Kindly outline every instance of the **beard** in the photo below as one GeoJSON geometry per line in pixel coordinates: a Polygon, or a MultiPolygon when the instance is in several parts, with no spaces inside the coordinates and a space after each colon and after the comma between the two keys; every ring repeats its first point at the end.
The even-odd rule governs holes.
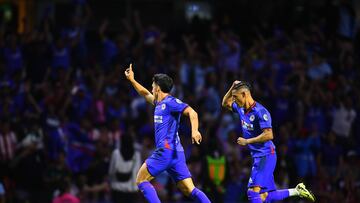
{"type": "Polygon", "coordinates": [[[238,102],[240,101],[235,101],[239,107],[244,107],[245,105],[245,101],[244,103],[238,102]]]}

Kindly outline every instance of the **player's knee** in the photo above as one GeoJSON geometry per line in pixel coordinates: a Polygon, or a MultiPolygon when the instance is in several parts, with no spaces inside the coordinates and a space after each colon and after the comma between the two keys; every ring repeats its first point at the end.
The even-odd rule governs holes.
{"type": "Polygon", "coordinates": [[[190,196],[192,192],[195,188],[195,187],[191,179],[189,178],[178,182],[177,185],[178,189],[186,196],[190,196]]]}
{"type": "Polygon", "coordinates": [[[138,185],[142,183],[147,181],[151,181],[153,178],[149,173],[147,167],[145,163],[144,163],[139,170],[137,174],[136,180],[136,184],[138,185]]]}
{"type": "Polygon", "coordinates": [[[186,187],[183,187],[179,188],[184,195],[186,196],[190,196],[192,191],[194,188],[186,187]]]}
{"type": "Polygon", "coordinates": [[[142,174],[141,175],[141,171],[139,171],[136,178],[136,185],[142,184],[141,183],[146,181],[146,180],[142,174]]]}
{"type": "Polygon", "coordinates": [[[136,178],[136,184],[138,185],[144,182],[149,182],[150,180],[145,176],[141,174],[139,173],[141,172],[139,172],[136,178]]]}
{"type": "Polygon", "coordinates": [[[136,181],[136,185],[139,185],[143,182],[145,181],[137,178],[136,181]]]}

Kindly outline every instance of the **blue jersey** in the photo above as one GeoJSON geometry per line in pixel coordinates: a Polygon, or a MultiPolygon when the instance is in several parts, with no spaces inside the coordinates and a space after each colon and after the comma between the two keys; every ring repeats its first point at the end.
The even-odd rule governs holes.
{"type": "Polygon", "coordinates": [[[170,149],[178,151],[183,151],[183,148],[180,142],[180,137],[179,139],[178,131],[180,123],[180,118],[182,113],[188,105],[184,103],[180,100],[170,95],[159,102],[155,102],[154,120],[155,130],[155,136],[156,148],[163,148],[170,149]]]}
{"type": "MultiPolygon", "coordinates": [[[[242,128],[243,136],[246,139],[256,137],[262,133],[263,129],[272,128],[271,121],[271,117],[269,111],[265,107],[258,103],[254,103],[246,113],[244,108],[238,106],[236,102],[233,102],[232,106],[232,110],[238,114],[240,119],[242,128]]],[[[275,147],[272,141],[270,140],[262,143],[258,143],[248,144],[252,157],[259,157],[275,153],[275,147]]]]}

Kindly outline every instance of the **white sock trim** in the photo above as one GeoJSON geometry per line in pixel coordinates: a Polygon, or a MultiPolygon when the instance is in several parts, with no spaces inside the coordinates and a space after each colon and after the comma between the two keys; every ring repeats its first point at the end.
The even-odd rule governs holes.
{"type": "Polygon", "coordinates": [[[294,188],[290,189],[288,189],[289,191],[289,196],[299,196],[299,192],[294,188]]]}

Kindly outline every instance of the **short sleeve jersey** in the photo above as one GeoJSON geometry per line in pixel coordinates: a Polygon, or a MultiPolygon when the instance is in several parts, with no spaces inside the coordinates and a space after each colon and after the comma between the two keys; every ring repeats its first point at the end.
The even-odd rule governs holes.
{"type": "Polygon", "coordinates": [[[188,106],[187,104],[176,98],[170,95],[159,102],[155,102],[154,120],[155,130],[155,138],[156,148],[165,148],[174,150],[179,151],[183,151],[183,148],[180,142],[178,131],[180,123],[180,118],[183,112],[188,106]]]}
{"type": "MultiPolygon", "coordinates": [[[[236,102],[233,102],[232,107],[233,112],[238,113],[242,128],[243,136],[246,139],[256,137],[262,133],[263,129],[272,128],[271,120],[271,116],[267,109],[259,103],[255,103],[251,106],[249,110],[245,112],[244,108],[238,106],[236,102]]],[[[258,157],[273,153],[275,153],[275,146],[271,140],[261,143],[248,144],[252,157],[258,157]]]]}

